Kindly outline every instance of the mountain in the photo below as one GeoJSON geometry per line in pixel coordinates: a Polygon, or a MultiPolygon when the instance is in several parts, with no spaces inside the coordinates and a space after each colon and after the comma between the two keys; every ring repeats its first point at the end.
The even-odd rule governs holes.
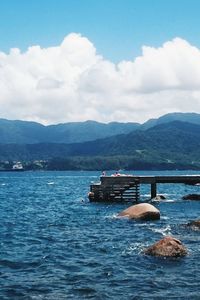
{"type": "Polygon", "coordinates": [[[92,141],[121,134],[127,134],[139,129],[146,130],[160,124],[165,124],[174,121],[181,121],[200,125],[200,114],[192,113],[169,113],[157,119],[151,119],[143,124],[131,122],[127,123],[113,122],[107,124],[94,121],[76,122],[72,122],[61,124],[45,126],[36,122],[22,121],[18,120],[14,121],[4,119],[0,119],[0,142],[3,144],[9,143],[24,144],[51,143],[64,143],[68,144],[73,143],[80,143],[88,141],[92,141]]]}
{"type": "Polygon", "coordinates": [[[135,130],[141,125],[138,123],[126,123],[112,122],[107,124],[94,121],[86,121],[84,122],[75,122],[63,124],[53,125],[47,126],[46,138],[47,138],[46,142],[51,142],[62,143],[73,143],[89,141],[95,140],[120,134],[125,134],[135,130]]]}
{"type": "Polygon", "coordinates": [[[200,114],[194,113],[182,113],[178,112],[176,113],[169,113],[162,116],[156,119],[151,119],[141,125],[141,129],[145,130],[160,124],[167,123],[175,121],[179,121],[191,123],[200,125],[200,114]]]}
{"type": "Polygon", "coordinates": [[[137,123],[121,123],[115,122],[106,124],[93,121],[67,123],[63,124],[45,126],[35,122],[0,120],[0,168],[4,170],[4,165],[3,161],[21,160],[31,169],[36,167],[31,162],[36,161],[42,161],[42,166],[39,162],[39,167],[47,169],[81,169],[85,170],[104,169],[149,169],[153,169],[200,168],[200,115],[193,113],[171,113],[163,116],[157,119],[152,119],[141,125],[137,123]]]}
{"type": "Polygon", "coordinates": [[[137,130],[128,134],[120,135],[108,138],[84,143],[83,143],[80,148],[80,144],[75,144],[70,146],[74,155],[135,155],[141,155],[145,152],[147,156],[148,155],[152,155],[153,152],[173,153],[178,155],[183,154],[189,155],[193,152],[200,152],[200,125],[177,121],[172,122],[166,123],[155,126],[145,131],[141,130],[137,130]]]}
{"type": "Polygon", "coordinates": [[[128,133],[88,142],[71,144],[57,143],[21,144],[0,144],[0,159],[29,161],[38,160],[46,160],[50,161],[50,167],[48,163],[46,168],[55,169],[117,169],[121,168],[125,169],[156,168],[170,169],[183,168],[200,168],[200,125],[186,122],[176,121],[160,124],[146,130],[136,130],[128,133]]]}
{"type": "Polygon", "coordinates": [[[35,122],[21,121],[13,121],[4,119],[0,119],[0,140],[2,144],[12,143],[21,144],[51,143],[72,143],[88,141],[107,137],[123,133],[128,133],[132,131],[137,129],[140,125],[137,123],[122,123],[114,122],[106,124],[93,121],[79,122],[74,122],[62,124],[45,126],[41,124],[35,122]]]}
{"type": "Polygon", "coordinates": [[[9,143],[15,143],[19,144],[28,143],[37,143],[42,141],[45,135],[45,126],[35,122],[31,122],[16,120],[12,120],[14,121],[4,119],[0,119],[0,142],[4,144],[9,143]]]}

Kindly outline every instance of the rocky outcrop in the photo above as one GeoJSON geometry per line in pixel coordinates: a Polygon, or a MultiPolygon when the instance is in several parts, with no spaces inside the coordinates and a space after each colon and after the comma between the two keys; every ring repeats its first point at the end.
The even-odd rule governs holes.
{"type": "Polygon", "coordinates": [[[138,204],[131,206],[118,214],[119,217],[127,217],[131,219],[148,220],[155,220],[160,219],[160,214],[159,210],[152,205],[147,203],[142,203],[138,204]]]}
{"type": "Polygon", "coordinates": [[[154,256],[169,257],[181,257],[186,255],[187,254],[187,250],[183,244],[182,245],[181,241],[170,236],[169,236],[162,239],[146,249],[144,252],[145,254],[154,256]]]}
{"type": "Polygon", "coordinates": [[[182,197],[183,200],[192,200],[199,201],[200,199],[200,195],[198,194],[189,194],[182,197]]]}

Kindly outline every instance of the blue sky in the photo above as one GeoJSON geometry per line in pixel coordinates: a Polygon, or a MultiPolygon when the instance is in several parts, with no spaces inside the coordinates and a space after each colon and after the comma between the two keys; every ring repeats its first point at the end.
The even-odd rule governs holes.
{"type": "Polygon", "coordinates": [[[13,47],[18,47],[24,51],[28,46],[38,44],[44,47],[59,44],[68,33],[75,32],[80,33],[93,42],[99,53],[109,60],[116,62],[123,60],[132,59],[141,53],[141,46],[145,45],[158,47],[166,41],[178,36],[198,46],[200,45],[199,33],[200,23],[199,13],[200,9],[200,1],[196,0],[89,0],[1,0],[0,5],[0,50],[7,52],[13,47]]]}
{"type": "Polygon", "coordinates": [[[200,8],[200,0],[1,0],[0,5],[0,103],[1,107],[0,118],[28,120],[35,121],[45,124],[51,124],[75,121],[95,120],[102,122],[121,121],[144,122],[151,118],[155,118],[170,112],[200,112],[200,20],[199,16],[200,8]]]}

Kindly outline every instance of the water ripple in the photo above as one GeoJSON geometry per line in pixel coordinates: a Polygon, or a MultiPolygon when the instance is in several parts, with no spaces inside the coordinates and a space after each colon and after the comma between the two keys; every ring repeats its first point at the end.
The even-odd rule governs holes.
{"type": "MultiPolygon", "coordinates": [[[[166,200],[154,204],[161,212],[161,219],[153,222],[142,222],[117,218],[117,214],[126,208],[127,204],[121,204],[89,203],[86,197],[90,181],[97,179],[99,174],[94,172],[25,172],[21,174],[0,174],[0,244],[1,248],[0,263],[0,300],[22,300],[103,299],[118,299],[122,300],[143,299],[173,299],[172,295],[178,299],[199,299],[199,271],[200,267],[199,252],[200,237],[199,232],[185,226],[189,221],[199,218],[200,203],[191,201],[185,202],[181,200],[181,195],[191,192],[198,187],[161,185],[159,193],[167,196],[166,200]],[[144,255],[142,250],[167,234],[173,235],[181,240],[189,250],[189,255],[183,259],[161,259],[144,255]],[[169,202],[170,198],[174,202],[169,202]]],[[[149,195],[148,187],[144,187],[144,195],[149,195]]]]}

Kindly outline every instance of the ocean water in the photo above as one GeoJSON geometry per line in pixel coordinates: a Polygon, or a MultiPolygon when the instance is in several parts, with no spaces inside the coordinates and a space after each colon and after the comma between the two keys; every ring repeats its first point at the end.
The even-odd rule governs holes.
{"type": "MultiPolygon", "coordinates": [[[[0,172],[0,300],[6,300],[45,299],[49,300],[78,299],[200,299],[200,231],[185,227],[185,224],[200,217],[200,201],[182,201],[182,196],[189,193],[200,193],[200,187],[175,184],[158,185],[158,193],[164,194],[168,199],[153,204],[161,211],[161,219],[157,221],[141,222],[116,218],[117,213],[129,206],[129,204],[120,204],[90,203],[87,198],[90,182],[98,180],[100,172],[38,172],[8,173],[0,172]],[[185,258],[169,259],[150,257],[143,254],[143,249],[167,235],[172,235],[181,240],[188,249],[189,253],[185,258]]],[[[195,174],[195,171],[169,172],[135,172],[133,173],[150,175],[159,174],[195,174]]],[[[142,202],[149,198],[150,186],[146,185],[141,188],[142,202]]]]}

